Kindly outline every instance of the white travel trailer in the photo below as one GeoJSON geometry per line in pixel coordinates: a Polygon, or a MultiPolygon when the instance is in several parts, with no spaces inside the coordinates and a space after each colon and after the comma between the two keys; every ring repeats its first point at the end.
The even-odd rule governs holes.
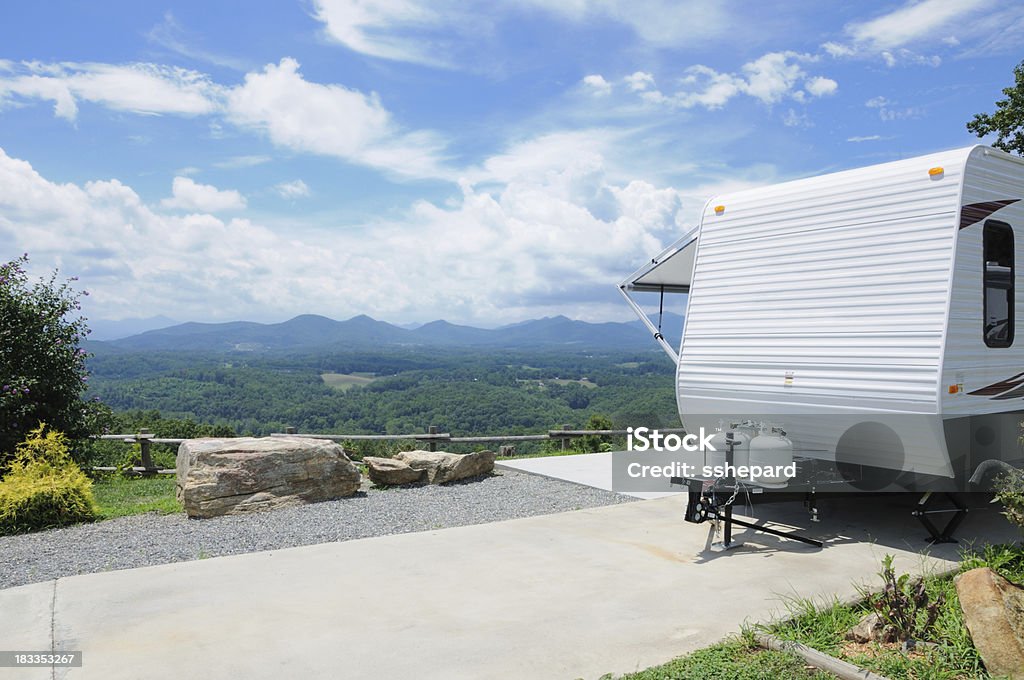
{"type": "Polygon", "coordinates": [[[765,420],[784,428],[798,459],[836,462],[846,476],[851,466],[886,476],[862,489],[966,490],[968,478],[993,467],[1021,463],[1019,414],[1024,407],[1024,337],[1014,333],[1021,303],[1015,296],[1016,263],[1024,254],[1024,241],[1014,236],[1024,225],[1024,159],[984,146],[976,146],[721,195],[707,202],[697,226],[619,285],[622,293],[677,366],[676,390],[679,413],[686,428],[765,420]],[[684,329],[678,352],[666,342],[633,296],[640,293],[687,293],[684,329]]]}

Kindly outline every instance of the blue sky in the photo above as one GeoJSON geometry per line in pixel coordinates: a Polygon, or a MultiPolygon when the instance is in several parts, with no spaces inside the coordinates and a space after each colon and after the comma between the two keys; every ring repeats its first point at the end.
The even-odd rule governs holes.
{"type": "Polygon", "coordinates": [[[282,320],[303,312],[345,318],[362,313],[399,323],[437,319],[491,326],[555,313],[592,320],[630,318],[613,285],[693,223],[707,198],[722,192],[976,143],[963,126],[976,112],[990,111],[1023,55],[1024,5],[986,0],[933,0],[858,3],[606,0],[492,2],[303,0],[259,4],[210,0],[202,3],[7,3],[0,24],[0,256],[28,252],[38,274],[56,267],[88,288],[87,315],[107,319],[164,315],[180,320],[282,320]]]}

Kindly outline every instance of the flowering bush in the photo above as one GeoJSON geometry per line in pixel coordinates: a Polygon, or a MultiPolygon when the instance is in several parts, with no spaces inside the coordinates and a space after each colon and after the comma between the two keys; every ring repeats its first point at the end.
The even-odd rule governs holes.
{"type": "Polygon", "coordinates": [[[86,352],[79,346],[89,331],[80,312],[80,293],[72,288],[73,279],[58,283],[56,271],[50,278],[31,283],[26,270],[27,254],[0,266],[0,471],[11,460],[16,445],[43,421],[74,439],[87,436],[93,409],[80,399],[87,381],[86,352]]]}

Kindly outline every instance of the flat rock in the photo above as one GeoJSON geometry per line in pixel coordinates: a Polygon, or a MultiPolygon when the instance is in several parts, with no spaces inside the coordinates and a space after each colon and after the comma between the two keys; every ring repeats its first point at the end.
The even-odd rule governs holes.
{"type": "Polygon", "coordinates": [[[340,498],[354,494],[359,489],[360,473],[339,444],[326,440],[291,437],[254,438],[188,439],[180,445],[176,460],[177,476],[176,494],[189,517],[208,517],[249,512],[340,498]]]}
{"type": "Polygon", "coordinates": [[[363,461],[367,466],[369,479],[375,484],[382,486],[395,486],[422,483],[426,482],[427,474],[424,469],[415,469],[411,467],[404,461],[391,458],[369,457],[364,457],[363,461]]]}
{"type": "Polygon", "coordinates": [[[966,626],[987,670],[992,676],[1007,677],[1013,680],[1024,680],[1024,588],[1009,581],[991,569],[986,567],[968,571],[956,577],[955,583],[966,626]]]}
{"type": "Polygon", "coordinates": [[[495,460],[495,453],[491,451],[484,451],[465,454],[457,454],[446,452],[433,452],[418,450],[397,453],[393,459],[403,462],[414,470],[421,470],[425,472],[427,483],[440,484],[476,476],[492,472],[495,460]]]}

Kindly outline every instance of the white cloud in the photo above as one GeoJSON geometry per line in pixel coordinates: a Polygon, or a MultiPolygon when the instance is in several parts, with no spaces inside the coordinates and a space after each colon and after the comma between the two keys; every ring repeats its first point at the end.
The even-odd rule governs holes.
{"type": "Polygon", "coordinates": [[[813,126],[808,117],[805,113],[799,113],[793,109],[791,107],[782,117],[783,124],[788,127],[801,127],[805,128],[813,126]]]}
{"type": "Polygon", "coordinates": [[[211,185],[200,184],[188,177],[179,176],[174,178],[172,185],[172,197],[164,199],[160,202],[163,208],[203,212],[219,212],[243,210],[246,206],[246,202],[243,196],[236,190],[221,190],[211,185]]]}
{"type": "Polygon", "coordinates": [[[213,163],[214,167],[225,169],[234,169],[252,167],[266,163],[272,160],[271,156],[260,154],[254,155],[244,155],[236,156],[220,161],[213,163]]]}
{"type": "Polygon", "coordinates": [[[653,75],[642,71],[638,71],[624,78],[630,90],[635,92],[644,91],[654,87],[655,83],[653,75]]]}
{"type": "Polygon", "coordinates": [[[654,89],[654,78],[650,73],[638,72],[624,78],[624,82],[647,103],[686,109],[697,107],[712,109],[721,108],[738,95],[746,95],[769,105],[778,103],[788,98],[804,103],[808,97],[820,97],[833,94],[838,88],[836,81],[822,76],[809,76],[803,65],[817,61],[816,56],[787,51],[767,53],[745,64],[735,73],[723,73],[705,65],[689,66],[679,81],[683,88],[673,94],[654,89]]]}
{"type": "MultiPolygon", "coordinates": [[[[210,115],[211,137],[223,135],[222,119],[244,130],[265,134],[274,144],[290,150],[328,156],[406,176],[450,178],[451,172],[443,167],[446,142],[438,134],[425,130],[407,131],[397,124],[374,92],[367,94],[335,84],[323,84],[304,80],[296,60],[284,57],[279,64],[269,64],[262,70],[248,73],[241,85],[227,86],[214,83],[207,75],[183,69],[149,64],[62,64],[22,63],[11,76],[0,73],[0,108],[33,99],[53,101],[56,116],[72,121],[77,117],[78,101],[89,101],[117,110],[148,114],[210,115]]],[[[246,167],[270,160],[266,155],[250,155],[222,161],[217,167],[246,167]]]]}
{"type": "Polygon", "coordinates": [[[815,77],[806,81],[804,87],[809,94],[816,97],[820,97],[834,94],[838,88],[838,83],[834,80],[822,77],[815,77]]]}
{"type": "Polygon", "coordinates": [[[405,175],[434,177],[446,174],[441,167],[444,142],[435,134],[426,131],[404,132],[394,122],[376,94],[367,94],[338,85],[315,83],[302,78],[297,60],[285,57],[278,65],[268,64],[263,71],[248,73],[242,85],[231,90],[227,96],[227,119],[239,127],[264,133],[275,145],[297,151],[335,157],[405,175]]]}
{"type": "Polygon", "coordinates": [[[245,61],[234,57],[217,53],[200,47],[193,42],[193,37],[188,35],[185,29],[171,11],[166,11],[161,22],[157,24],[146,33],[146,37],[150,42],[187,58],[241,71],[247,70],[245,61]]]}
{"type": "MultiPolygon", "coordinates": [[[[722,0],[529,0],[528,4],[577,23],[591,22],[597,20],[610,20],[628,26],[642,41],[658,47],[677,47],[682,44],[695,45],[715,39],[736,28],[735,18],[730,11],[730,3],[722,0]]],[[[514,7],[524,4],[519,2],[508,5],[514,7]]]]}
{"type": "Polygon", "coordinates": [[[902,6],[868,20],[850,22],[844,28],[845,41],[828,41],[821,46],[830,55],[837,58],[860,57],[881,58],[890,68],[900,64],[939,65],[943,59],[936,51],[962,48],[960,54],[976,54],[1016,49],[1024,32],[1024,7],[1018,3],[1001,3],[994,0],[907,0],[902,6]]]}
{"type": "Polygon", "coordinates": [[[865,101],[865,107],[870,108],[877,109],[881,120],[886,121],[891,121],[912,118],[917,118],[924,114],[920,108],[912,107],[900,107],[895,105],[895,103],[882,96],[878,96],[865,101]]]}
{"type": "Polygon", "coordinates": [[[607,95],[611,93],[612,89],[611,85],[604,77],[599,74],[586,75],[582,80],[583,84],[591,89],[594,95],[607,95]]]}
{"type": "Polygon", "coordinates": [[[736,27],[726,0],[536,0],[495,2],[444,0],[313,0],[313,17],[322,23],[327,37],[355,51],[373,57],[447,68],[473,68],[476,60],[472,58],[457,59],[456,55],[468,48],[475,48],[477,56],[490,47],[485,40],[495,31],[495,25],[519,12],[538,10],[575,24],[614,22],[627,27],[643,42],[658,47],[678,47],[681,43],[691,46],[719,38],[736,27]]]}
{"type": "Polygon", "coordinates": [[[123,65],[95,63],[76,63],[44,64],[36,62],[24,62],[4,76],[0,76],[0,102],[22,99],[39,99],[53,101],[55,115],[73,121],[78,113],[78,101],[86,101],[102,105],[110,109],[152,114],[200,115],[216,112],[222,89],[203,74],[181,68],[142,63],[123,65]]]}
{"type": "Polygon", "coordinates": [[[314,18],[323,23],[326,35],[331,39],[357,52],[374,57],[447,68],[454,66],[453,49],[455,40],[471,39],[486,33],[491,21],[486,12],[473,12],[462,4],[449,0],[314,0],[314,18]]]}
{"type": "Polygon", "coordinates": [[[580,131],[525,140],[479,168],[479,184],[463,181],[461,196],[447,204],[419,201],[396,219],[322,230],[293,219],[278,230],[240,217],[228,220],[200,211],[179,215],[150,209],[131,188],[116,180],[59,184],[40,176],[28,163],[0,153],[0,239],[11,252],[28,251],[39,268],[59,265],[65,274],[81,276],[81,285],[90,290],[93,315],[114,318],[160,312],[181,319],[280,317],[306,311],[342,318],[365,312],[382,318],[498,322],[556,313],[598,318],[624,314],[609,285],[678,235],[681,211],[699,212],[699,201],[682,198],[678,191],[638,180],[610,180],[608,160],[598,150],[607,146],[605,133],[580,131]]]}
{"type": "Polygon", "coordinates": [[[846,142],[857,143],[872,141],[879,141],[883,139],[882,135],[877,135],[859,136],[852,136],[847,138],[846,142]]]}
{"type": "Polygon", "coordinates": [[[276,193],[285,199],[293,199],[307,197],[311,195],[311,191],[306,183],[300,179],[297,179],[292,181],[279,183],[273,187],[276,193]]]}
{"type": "Polygon", "coordinates": [[[865,22],[855,22],[848,25],[845,30],[855,43],[863,44],[874,50],[886,50],[900,47],[933,37],[935,33],[944,30],[957,20],[986,5],[991,6],[990,0],[922,0],[918,2],[909,2],[898,9],[865,22]]]}

